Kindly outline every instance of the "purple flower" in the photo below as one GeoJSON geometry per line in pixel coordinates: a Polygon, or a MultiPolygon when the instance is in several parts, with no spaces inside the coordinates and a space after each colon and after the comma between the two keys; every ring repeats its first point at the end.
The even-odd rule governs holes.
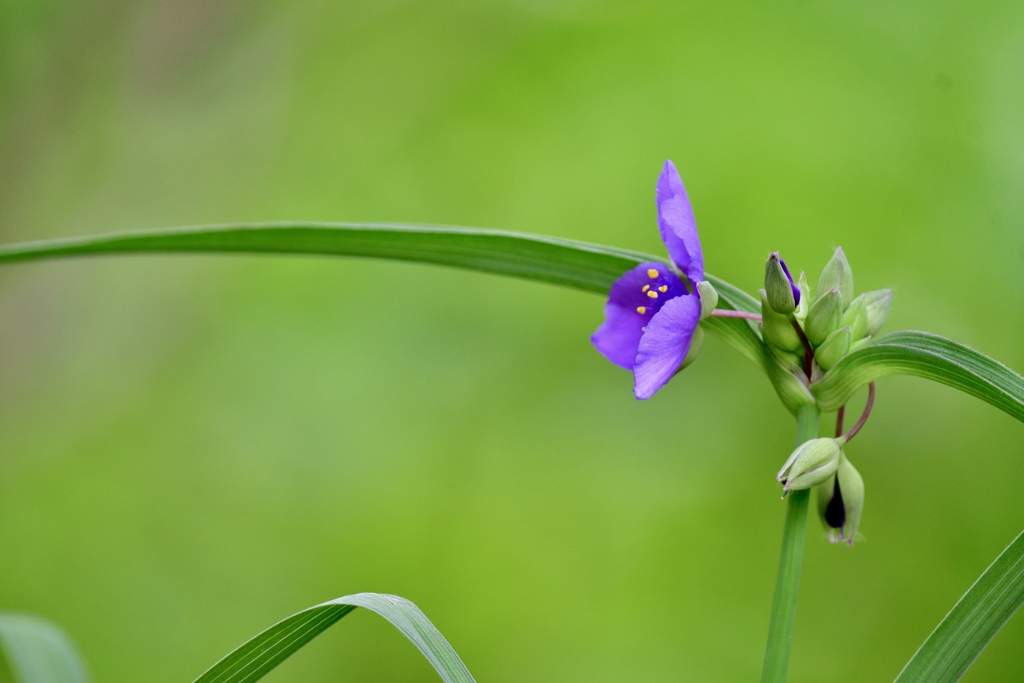
{"type": "Polygon", "coordinates": [[[598,351],[615,364],[633,371],[637,399],[649,399],[680,369],[690,349],[701,315],[701,304],[696,284],[704,280],[703,255],[691,206],[683,183],[673,163],[667,160],[657,182],[656,199],[660,232],[672,261],[685,277],[685,282],[672,268],[660,263],[644,263],[623,275],[612,286],[605,309],[605,321],[591,338],[598,351]]]}

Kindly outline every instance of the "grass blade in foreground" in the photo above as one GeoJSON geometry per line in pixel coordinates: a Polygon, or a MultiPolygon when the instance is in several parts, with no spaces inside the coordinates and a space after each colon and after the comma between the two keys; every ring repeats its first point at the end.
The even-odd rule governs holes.
{"type": "Polygon", "coordinates": [[[232,652],[196,679],[195,683],[237,683],[257,681],[292,654],[357,607],[370,610],[385,618],[413,643],[437,671],[446,683],[475,683],[471,675],[450,645],[427,618],[412,602],[396,596],[372,593],[362,593],[339,598],[301,611],[270,627],[232,652]]]}
{"type": "Polygon", "coordinates": [[[835,410],[846,402],[857,389],[881,377],[896,374],[918,376],[950,386],[981,399],[1019,420],[1024,422],[1024,377],[997,361],[958,342],[933,334],[915,331],[901,331],[884,335],[874,342],[844,357],[820,380],[811,387],[823,411],[835,410]]]}
{"type": "Polygon", "coordinates": [[[962,597],[923,644],[896,679],[897,683],[910,683],[918,681],[945,683],[959,680],[995,635],[1024,602],[1024,532],[1022,532],[1000,555],[962,597]]]}
{"type": "Polygon", "coordinates": [[[89,679],[84,665],[76,649],[65,632],[54,624],[41,618],[26,614],[0,613],[0,647],[18,683],[88,683],[89,679]]]}

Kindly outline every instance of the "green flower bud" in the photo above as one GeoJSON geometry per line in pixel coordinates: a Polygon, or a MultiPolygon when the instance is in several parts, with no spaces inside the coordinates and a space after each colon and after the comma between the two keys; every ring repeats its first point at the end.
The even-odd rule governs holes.
{"type": "Polygon", "coordinates": [[[884,324],[889,314],[891,307],[893,293],[891,289],[868,292],[862,295],[864,297],[866,305],[866,335],[875,336],[884,324]]]}
{"type": "Polygon", "coordinates": [[[701,311],[700,320],[708,318],[717,306],[719,299],[718,293],[709,281],[704,280],[697,283],[696,289],[699,295],[701,306],[701,311]]]}
{"type": "Polygon", "coordinates": [[[830,541],[834,543],[844,541],[850,547],[855,540],[863,508],[864,496],[864,484],[863,479],[844,454],[840,459],[839,465],[834,476],[818,487],[818,507],[819,515],[825,528],[829,533],[830,541]]]}
{"type": "Polygon", "coordinates": [[[815,359],[821,369],[827,371],[849,352],[853,336],[850,326],[844,326],[830,334],[815,352],[815,359]]]}
{"type": "Polygon", "coordinates": [[[867,333],[867,306],[864,294],[856,298],[848,307],[841,320],[840,324],[851,327],[853,339],[859,339],[865,337],[867,333]]]}
{"type": "Polygon", "coordinates": [[[871,342],[870,338],[866,337],[861,339],[852,341],[849,351],[850,353],[866,346],[871,342]]]}
{"type": "Polygon", "coordinates": [[[680,367],[680,370],[684,369],[694,362],[700,353],[705,336],[702,328],[699,325],[695,330],[691,340],[691,344],[686,357],[680,367]]]}
{"type": "Polygon", "coordinates": [[[803,350],[803,343],[788,317],[773,310],[768,303],[766,291],[760,290],[762,309],[762,317],[761,328],[765,341],[780,350],[798,352],[803,350]]]}
{"type": "Polygon", "coordinates": [[[824,268],[819,279],[817,289],[821,296],[832,289],[836,289],[842,294],[842,299],[847,305],[853,301],[854,284],[852,271],[843,251],[840,246],[824,268]]]}
{"type": "Polygon", "coordinates": [[[788,315],[796,309],[799,290],[794,291],[795,287],[790,275],[784,263],[779,257],[778,252],[773,252],[766,262],[765,279],[765,289],[769,306],[777,313],[788,315]]]}
{"type": "Polygon", "coordinates": [[[801,323],[805,319],[812,301],[811,296],[811,289],[804,272],[801,272],[797,285],[801,293],[800,301],[794,314],[801,323]]]}
{"type": "Polygon", "coordinates": [[[795,374],[799,374],[803,372],[804,356],[803,352],[795,353],[797,352],[784,351],[774,346],[768,345],[772,355],[779,363],[784,368],[788,371],[795,374]]]}
{"type": "Polygon", "coordinates": [[[826,292],[813,303],[808,313],[804,330],[810,342],[817,348],[830,334],[840,326],[843,309],[843,298],[838,289],[831,289],[826,292]]]}
{"type": "Polygon", "coordinates": [[[797,447],[778,474],[776,479],[784,484],[784,492],[806,489],[829,480],[837,472],[842,454],[842,447],[845,443],[845,439],[841,437],[837,439],[829,438],[819,438],[808,441],[797,447]]]}

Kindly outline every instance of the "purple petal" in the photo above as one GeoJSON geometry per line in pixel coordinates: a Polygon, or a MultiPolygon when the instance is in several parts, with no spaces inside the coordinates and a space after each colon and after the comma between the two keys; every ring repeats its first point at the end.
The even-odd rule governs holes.
{"type": "Polygon", "coordinates": [[[692,287],[704,279],[704,264],[702,250],[691,205],[683,183],[674,165],[670,160],[666,160],[663,170],[658,179],[656,191],[656,199],[660,232],[672,260],[686,276],[692,287]]]}
{"type": "Polygon", "coordinates": [[[646,327],[656,313],[670,300],[686,294],[686,289],[676,274],[663,264],[655,263],[644,263],[629,271],[619,278],[611,288],[605,310],[606,320],[591,338],[597,350],[614,363],[627,369],[632,369],[635,365],[640,341],[646,327]]]}
{"type": "Polygon", "coordinates": [[[650,322],[640,341],[634,370],[636,399],[649,399],[678,371],[686,357],[699,321],[701,306],[698,296],[690,294],[678,297],[666,302],[650,322]]]}
{"type": "Polygon", "coordinates": [[[779,257],[779,261],[783,270],[789,281],[794,298],[795,305],[799,305],[801,298],[801,291],[797,285],[796,285],[784,260],[779,257]]]}

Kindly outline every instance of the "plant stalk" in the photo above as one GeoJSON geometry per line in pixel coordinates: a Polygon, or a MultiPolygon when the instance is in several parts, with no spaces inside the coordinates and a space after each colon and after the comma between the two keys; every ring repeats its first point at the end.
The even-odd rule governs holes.
{"type": "MultiPolygon", "coordinates": [[[[762,683],[783,683],[786,678],[794,623],[807,524],[810,490],[806,489],[789,493],[778,573],[769,629],[768,639],[762,673],[762,683]]],[[[820,412],[816,405],[801,407],[797,415],[796,446],[818,437],[820,412]]]]}

